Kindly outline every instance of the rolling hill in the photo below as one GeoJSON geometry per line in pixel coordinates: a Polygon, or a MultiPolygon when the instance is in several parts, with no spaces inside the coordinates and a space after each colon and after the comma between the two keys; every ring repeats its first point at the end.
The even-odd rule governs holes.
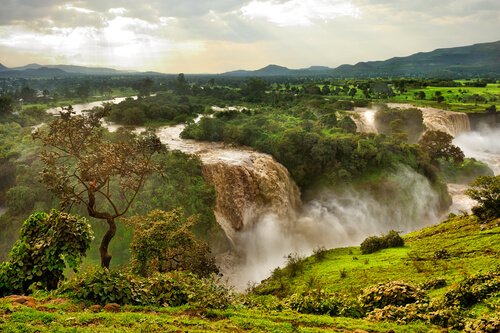
{"type": "Polygon", "coordinates": [[[360,62],[354,65],[344,64],[334,69],[320,66],[313,66],[309,68],[296,70],[274,65],[270,65],[261,69],[253,71],[240,70],[226,73],[220,75],[243,76],[314,76],[356,78],[364,78],[385,76],[394,77],[452,77],[489,76],[500,76],[500,41],[495,42],[476,44],[469,46],[439,49],[429,52],[422,52],[405,57],[396,57],[383,61],[374,61],[360,62]]]}
{"type": "MultiPolygon", "coordinates": [[[[422,52],[404,57],[396,57],[381,61],[368,61],[355,64],[344,64],[336,68],[331,68],[324,66],[313,66],[301,69],[293,69],[273,64],[257,70],[239,70],[217,74],[221,76],[258,77],[282,76],[311,77],[366,78],[381,77],[439,77],[456,78],[481,77],[489,76],[500,77],[500,41],[488,43],[483,43],[459,47],[437,49],[430,52],[422,52]]],[[[98,75],[163,75],[156,72],[147,72],[123,71],[110,68],[77,66],[71,65],[47,65],[31,64],[20,67],[8,68],[0,63],[0,76],[27,76],[31,77],[42,76],[98,75]]]]}

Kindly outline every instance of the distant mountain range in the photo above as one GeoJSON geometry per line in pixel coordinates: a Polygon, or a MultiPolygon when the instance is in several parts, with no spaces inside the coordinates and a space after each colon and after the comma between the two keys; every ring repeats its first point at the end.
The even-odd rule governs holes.
{"type": "Polygon", "coordinates": [[[336,68],[332,68],[320,66],[314,66],[304,69],[291,69],[275,65],[270,65],[261,69],[253,71],[240,70],[224,73],[220,75],[241,76],[319,76],[352,78],[377,77],[385,76],[392,77],[418,77],[422,76],[429,77],[461,77],[483,75],[500,76],[500,41],[495,42],[476,44],[469,46],[438,49],[431,52],[422,52],[405,57],[396,57],[383,61],[376,61],[360,62],[354,65],[342,65],[336,68]]]}
{"type": "Polygon", "coordinates": [[[0,76],[16,76],[39,77],[48,77],[52,76],[56,77],[67,76],[92,75],[161,75],[161,73],[152,72],[123,71],[110,68],[77,66],[71,65],[50,65],[30,64],[20,67],[8,68],[1,64],[0,65],[0,76]]]}
{"type": "MultiPolygon", "coordinates": [[[[313,66],[302,69],[291,69],[276,65],[270,65],[254,71],[240,70],[217,74],[221,76],[256,77],[281,76],[315,77],[364,78],[388,76],[386,77],[448,77],[452,78],[478,76],[500,76],[500,41],[495,42],[476,44],[469,46],[439,49],[429,52],[421,52],[405,57],[396,57],[383,61],[376,61],[360,62],[354,65],[342,65],[336,68],[331,68],[323,66],[313,66]]],[[[8,68],[0,63],[0,76],[55,77],[85,75],[164,75],[156,72],[145,72],[123,71],[107,68],[90,67],[66,65],[48,65],[30,64],[22,67],[8,68]]]]}

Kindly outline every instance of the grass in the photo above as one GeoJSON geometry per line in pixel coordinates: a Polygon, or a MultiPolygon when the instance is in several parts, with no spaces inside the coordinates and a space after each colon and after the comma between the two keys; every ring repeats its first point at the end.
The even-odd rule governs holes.
{"type": "Polygon", "coordinates": [[[280,312],[255,309],[236,309],[199,311],[183,307],[177,308],[146,308],[127,306],[119,313],[94,313],[84,309],[81,305],[68,300],[45,311],[39,304],[39,310],[19,306],[15,307],[5,300],[0,300],[0,331],[5,333],[12,332],[157,332],[237,332],[241,331],[262,332],[320,332],[331,331],[354,332],[357,328],[373,332],[385,332],[389,329],[393,329],[398,332],[440,332],[439,328],[430,328],[421,324],[401,325],[390,323],[381,323],[349,318],[335,318],[328,316],[306,315],[287,310],[280,312]]]}
{"type": "MultiPolygon", "coordinates": [[[[467,215],[451,218],[438,225],[428,227],[404,236],[405,242],[405,247],[387,249],[366,255],[361,254],[359,247],[341,248],[328,250],[324,258],[320,261],[311,256],[305,260],[302,274],[294,279],[286,274],[287,267],[282,275],[288,295],[307,290],[311,275],[325,291],[340,293],[354,298],[358,296],[363,289],[381,282],[401,280],[418,285],[438,277],[444,277],[448,283],[446,287],[428,291],[428,295],[432,298],[438,298],[465,278],[493,270],[497,267],[500,254],[500,229],[498,221],[480,222],[474,217],[467,215]],[[451,255],[449,259],[434,259],[434,252],[445,249],[451,255]]],[[[258,294],[274,293],[274,289],[278,287],[277,282],[269,279],[256,289],[258,294]]],[[[483,305],[480,311],[492,313],[497,310],[489,310],[483,305]]],[[[497,308],[500,309],[500,303],[497,299],[497,308]]]]}
{"type": "MultiPolygon", "coordinates": [[[[0,332],[139,332],[237,332],[241,331],[258,332],[354,332],[359,329],[371,332],[387,332],[390,328],[397,332],[442,332],[441,327],[422,322],[405,323],[372,321],[361,319],[302,314],[286,309],[277,310],[276,304],[280,300],[271,294],[278,289],[279,281],[271,278],[256,288],[256,293],[236,298],[229,308],[222,310],[213,310],[186,306],[178,307],[152,307],[124,306],[121,313],[93,313],[87,309],[91,305],[44,292],[36,292],[37,310],[21,306],[13,306],[8,299],[0,299],[0,332]]],[[[286,285],[285,295],[318,288],[356,298],[364,288],[383,282],[402,280],[414,284],[421,284],[437,277],[444,277],[448,284],[444,287],[426,292],[432,300],[439,300],[447,291],[456,287],[464,278],[496,269],[500,253],[500,228],[498,219],[482,223],[473,216],[465,215],[450,218],[438,225],[428,227],[404,236],[405,247],[385,249],[368,255],[361,254],[359,247],[339,248],[327,250],[319,249],[320,256],[314,255],[304,259],[302,269],[295,277],[288,273],[289,268],[284,268],[279,275],[286,285]],[[445,249],[451,256],[447,259],[435,259],[434,253],[445,249]]],[[[485,317],[497,317],[500,313],[500,294],[496,293],[486,298],[466,311],[468,318],[485,317]]]]}

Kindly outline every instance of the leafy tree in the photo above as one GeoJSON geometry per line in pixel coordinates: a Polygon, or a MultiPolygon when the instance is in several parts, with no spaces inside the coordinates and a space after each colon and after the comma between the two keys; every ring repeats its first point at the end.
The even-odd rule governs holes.
{"type": "Polygon", "coordinates": [[[15,244],[10,254],[10,261],[3,263],[0,267],[0,296],[16,293],[26,293],[33,283],[40,283],[43,288],[56,289],[59,282],[63,277],[63,272],[66,264],[76,272],[90,246],[93,236],[90,226],[84,218],[52,210],[50,214],[42,213],[36,213],[30,216],[24,223],[19,235],[19,239],[15,244]]]}
{"type": "Polygon", "coordinates": [[[479,205],[472,208],[472,213],[481,218],[482,219],[492,219],[500,217],[500,176],[481,176],[475,180],[464,193],[472,199],[477,201],[479,205]]]}
{"type": "Polygon", "coordinates": [[[439,165],[439,159],[443,159],[447,161],[452,161],[455,163],[462,163],[464,159],[464,154],[462,150],[458,147],[451,144],[453,139],[451,135],[441,131],[427,131],[418,142],[423,152],[428,154],[431,160],[431,164],[432,164],[438,167],[439,165]]]}
{"type": "Polygon", "coordinates": [[[139,91],[139,96],[143,98],[146,97],[150,96],[154,83],[151,79],[147,78],[146,78],[142,80],[141,79],[141,83],[139,91]]]}
{"type": "Polygon", "coordinates": [[[175,92],[179,95],[184,95],[188,94],[189,90],[189,85],[186,79],[185,80],[185,76],[183,73],[179,73],[181,74],[178,74],[175,84],[175,92]]]}
{"type": "Polygon", "coordinates": [[[350,116],[345,116],[340,122],[339,120],[338,126],[343,129],[348,133],[356,133],[357,128],[355,123],[350,116]]]}
{"type": "Polygon", "coordinates": [[[260,78],[251,78],[246,84],[242,85],[241,90],[242,95],[246,97],[247,101],[252,102],[261,102],[266,93],[267,83],[260,78]]]}
{"type": "Polygon", "coordinates": [[[214,258],[209,258],[210,249],[207,243],[197,238],[191,230],[199,216],[184,217],[183,210],[179,208],[168,212],[153,210],[146,216],[135,215],[126,221],[134,227],[134,235],[130,247],[133,258],[132,267],[137,273],[143,276],[150,276],[156,271],[160,272],[179,271],[190,271],[201,276],[207,276],[213,273],[218,273],[214,258]]]}
{"type": "Polygon", "coordinates": [[[0,99],[0,116],[3,115],[8,115],[12,113],[14,109],[14,103],[11,97],[5,96],[1,96],[0,99]]]}
{"type": "Polygon", "coordinates": [[[348,93],[351,98],[352,99],[353,99],[357,92],[357,89],[353,87],[349,90],[349,93],[348,93]]]}
{"type": "Polygon", "coordinates": [[[23,88],[20,93],[20,96],[26,104],[34,103],[36,100],[36,91],[32,88],[28,86],[23,87],[23,88]]]}
{"type": "Polygon", "coordinates": [[[86,84],[78,87],[77,86],[76,92],[77,96],[81,98],[81,100],[85,102],[87,100],[91,93],[91,87],[86,84]]]}
{"type": "Polygon", "coordinates": [[[321,93],[324,95],[329,95],[331,92],[329,85],[324,85],[322,89],[321,88],[321,93]]]}
{"type": "Polygon", "coordinates": [[[43,151],[39,154],[45,165],[40,178],[48,190],[61,199],[61,207],[70,209],[73,204],[83,204],[91,217],[106,220],[108,224],[108,229],[102,240],[99,250],[101,257],[101,266],[108,268],[112,257],[108,252],[108,246],[116,231],[116,218],[126,213],[144,182],[147,175],[159,170],[159,165],[153,163],[152,158],[155,153],[162,151],[162,145],[159,139],[153,135],[146,135],[129,142],[108,142],[103,140],[103,132],[100,127],[102,118],[109,114],[109,107],[88,116],[80,115],[74,116],[71,107],[61,112],[61,117],[48,125],[48,130],[39,130],[34,133],[33,137],[42,141],[43,146],[51,148],[43,151]],[[115,184],[118,190],[111,190],[115,184]]]}

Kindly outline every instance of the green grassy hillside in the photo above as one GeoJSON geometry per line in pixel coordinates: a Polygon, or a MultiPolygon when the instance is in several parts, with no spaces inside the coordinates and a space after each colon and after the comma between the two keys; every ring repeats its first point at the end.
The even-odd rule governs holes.
{"type": "Polygon", "coordinates": [[[263,332],[315,332],[330,331],[353,332],[386,332],[391,329],[397,332],[441,332],[445,326],[449,331],[495,332],[499,330],[486,330],[486,325],[498,329],[500,308],[500,273],[497,267],[500,250],[500,224],[497,219],[483,222],[472,216],[466,215],[450,218],[438,225],[428,227],[404,236],[404,247],[386,249],[367,255],[361,254],[360,247],[340,248],[328,250],[318,249],[314,255],[303,259],[293,256],[298,264],[275,270],[270,278],[245,295],[233,295],[229,306],[222,309],[211,309],[207,304],[199,303],[179,307],[123,306],[120,313],[93,312],[88,309],[91,303],[75,300],[69,295],[35,291],[36,309],[20,305],[13,305],[10,299],[0,299],[0,332],[112,332],[116,331],[129,332],[235,332],[240,331],[263,332]],[[410,294],[417,295],[418,301],[404,306],[394,306],[410,294]],[[379,306],[385,299],[391,299],[393,293],[396,297],[388,307],[379,306]]]}

